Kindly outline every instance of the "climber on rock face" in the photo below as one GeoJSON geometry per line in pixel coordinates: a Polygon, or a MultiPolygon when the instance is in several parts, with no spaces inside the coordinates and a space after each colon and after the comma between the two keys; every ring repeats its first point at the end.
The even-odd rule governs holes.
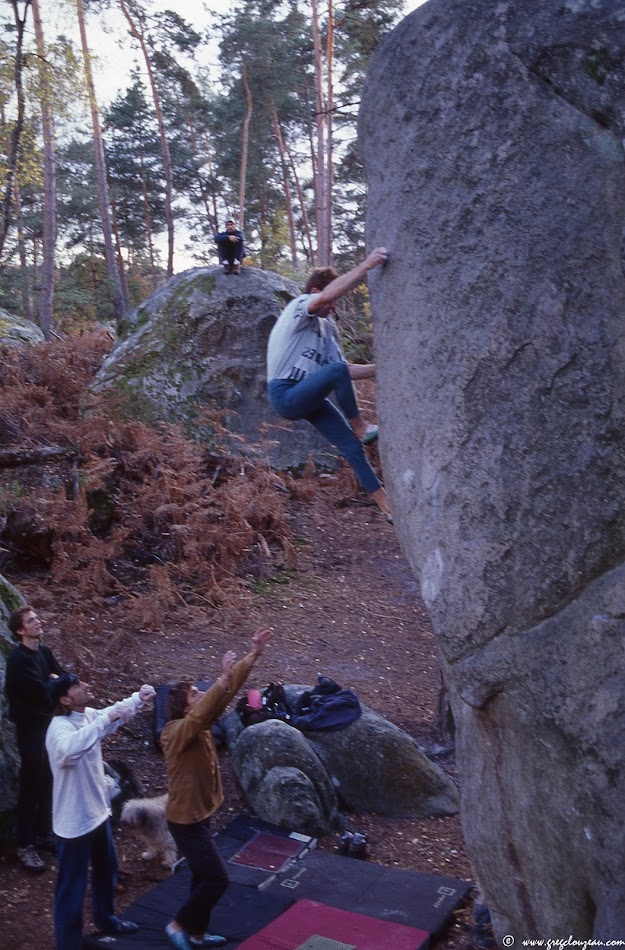
{"type": "Polygon", "coordinates": [[[270,334],[267,355],[267,373],[269,401],[278,414],[288,420],[306,419],[347,459],[362,486],[391,522],[390,509],[385,491],[367,459],[363,447],[378,439],[378,427],[367,425],[360,413],[352,380],[375,378],[375,364],[348,364],[341,348],[338,331],[332,316],[337,300],[363,280],[370,269],[386,264],[389,255],[385,247],[378,247],[364,261],[340,277],[332,267],[315,269],[307,281],[304,294],[292,300],[282,312],[270,334]],[[334,390],[341,412],[327,397],[334,390]]]}

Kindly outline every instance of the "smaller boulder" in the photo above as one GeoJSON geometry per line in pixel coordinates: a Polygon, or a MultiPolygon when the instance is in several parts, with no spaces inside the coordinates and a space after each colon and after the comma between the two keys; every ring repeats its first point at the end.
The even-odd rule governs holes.
{"type": "Polygon", "coordinates": [[[17,346],[45,342],[45,338],[43,333],[37,324],[22,317],[11,314],[5,310],[0,309],[0,345],[17,346]]]}
{"type": "Polygon", "coordinates": [[[329,732],[309,731],[304,734],[312,748],[327,770],[339,796],[348,810],[356,812],[373,812],[390,817],[422,818],[432,816],[446,816],[456,814],[459,809],[459,798],[457,790],[449,778],[417,748],[415,741],[405,732],[363,704],[361,718],[342,729],[329,732]]]}
{"type": "Polygon", "coordinates": [[[243,731],[232,747],[232,762],[238,778],[252,806],[261,818],[279,825],[292,828],[308,835],[317,836],[329,833],[337,827],[338,815],[338,803],[332,784],[323,766],[301,733],[277,719],[250,726],[243,731]]]}
{"type": "Polygon", "coordinates": [[[278,826],[297,830],[305,834],[315,837],[325,834],[332,830],[328,825],[328,820],[311,779],[301,770],[291,767],[276,767],[267,772],[260,784],[255,809],[261,818],[278,826]]]}

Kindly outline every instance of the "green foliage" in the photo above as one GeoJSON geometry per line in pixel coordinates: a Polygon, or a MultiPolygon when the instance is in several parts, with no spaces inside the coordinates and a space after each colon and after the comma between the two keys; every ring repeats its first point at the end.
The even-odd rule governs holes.
{"type": "Polygon", "coordinates": [[[403,12],[404,0],[350,0],[337,8],[335,18],[337,25],[335,32],[335,48],[340,71],[338,77],[343,89],[342,98],[344,102],[350,102],[350,106],[357,105],[360,97],[360,90],[372,55],[377,45],[394,26],[403,12]]]}
{"type": "Polygon", "coordinates": [[[136,75],[131,85],[115,99],[105,114],[107,157],[112,196],[114,202],[117,223],[123,243],[134,257],[149,248],[150,233],[154,236],[163,231],[165,226],[164,205],[165,183],[158,129],[153,108],[148,103],[142,82],[136,75]]]}
{"type": "MultiPolygon", "coordinates": [[[[246,172],[245,233],[251,263],[299,278],[312,262],[304,225],[307,217],[315,246],[312,156],[315,146],[315,89],[310,6],[291,0],[243,0],[218,19],[220,62],[218,72],[198,64],[206,61],[207,40],[174,11],[155,11],[152,0],[126,0],[132,16],[144,34],[161,102],[172,164],[177,237],[188,233],[187,249],[199,263],[215,263],[213,235],[227,215],[238,216],[243,130],[248,105],[243,77],[245,73],[253,101],[246,172]],[[287,188],[299,262],[291,260],[287,188]],[[276,123],[285,148],[283,169],[276,140],[276,123]]],[[[55,315],[59,328],[112,320],[111,287],[102,267],[103,249],[90,122],[81,60],[70,38],[46,35],[48,77],[51,81],[56,138],[58,256],[55,315]]],[[[102,114],[110,189],[132,303],[153,291],[162,274],[158,249],[165,231],[165,176],[154,106],[145,71],[137,71],[102,114]]],[[[373,50],[401,14],[402,0],[348,0],[335,8],[334,113],[334,255],[337,268],[346,269],[363,255],[366,188],[356,146],[355,121],[363,79],[373,50]]],[[[9,233],[0,274],[0,304],[13,311],[35,311],[41,271],[43,188],[42,149],[38,71],[29,27],[24,68],[26,113],[17,175],[21,220],[9,233]]],[[[0,38],[0,186],[6,180],[10,142],[15,120],[15,30],[0,38]]],[[[85,0],[88,23],[118,5],[116,0],[85,0]]],[[[600,82],[603,66],[600,51],[590,55],[584,68],[600,82]]],[[[328,30],[323,12],[321,25],[323,45],[328,30]]]]}
{"type": "Polygon", "coordinates": [[[115,325],[115,314],[110,283],[103,254],[95,252],[78,254],[70,261],[69,266],[62,268],[58,281],[55,297],[55,323],[65,332],[82,329],[96,322],[115,325]]]}
{"type": "Polygon", "coordinates": [[[68,250],[75,249],[81,254],[84,250],[92,252],[101,247],[101,232],[100,228],[93,144],[90,140],[73,138],[59,150],[57,161],[57,211],[59,227],[64,245],[68,250]]]}

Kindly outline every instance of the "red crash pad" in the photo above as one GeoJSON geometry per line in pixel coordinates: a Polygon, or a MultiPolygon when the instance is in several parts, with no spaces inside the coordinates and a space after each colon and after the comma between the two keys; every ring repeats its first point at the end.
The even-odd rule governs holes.
{"type": "Polygon", "coordinates": [[[240,944],[239,950],[392,950],[419,950],[428,946],[429,934],[422,930],[342,910],[313,901],[303,900],[298,902],[257,933],[240,944]]]}
{"type": "Polygon", "coordinates": [[[295,838],[279,837],[271,833],[259,832],[228,860],[232,863],[274,872],[278,872],[287,865],[289,861],[304,850],[305,846],[300,839],[295,838]]]}

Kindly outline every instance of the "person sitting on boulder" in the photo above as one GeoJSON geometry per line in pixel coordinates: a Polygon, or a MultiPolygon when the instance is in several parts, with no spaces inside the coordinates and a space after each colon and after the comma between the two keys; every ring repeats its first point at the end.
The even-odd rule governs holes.
{"type": "Polygon", "coordinates": [[[194,947],[216,947],[227,943],[226,937],[207,932],[212,910],[227,888],[229,881],[227,869],[213,839],[209,820],[224,800],[217,756],[210,726],[219,718],[245,681],[271,638],[269,629],[259,629],[253,634],[250,653],[236,664],[236,655],[229,650],[222,659],[221,675],[205,693],[198,690],[192,678],[180,680],[170,690],[168,700],[169,720],[161,734],[161,743],[167,768],[169,795],[166,813],[168,826],[180,853],[186,858],[192,874],[190,896],[166,928],[169,941],[178,950],[190,950],[194,947]]]}
{"type": "Polygon", "coordinates": [[[354,471],[361,485],[391,522],[391,515],[386,493],[362,449],[378,438],[378,427],[367,425],[360,413],[352,380],[375,378],[375,364],[348,364],[341,349],[337,327],[331,316],[339,298],[364,280],[366,273],[373,268],[386,263],[388,255],[385,247],[376,249],[360,264],[341,276],[331,267],[315,269],[307,280],[304,294],[293,299],[282,312],[270,333],[267,354],[268,395],[271,405],[280,416],[288,420],[306,419],[345,457],[354,471]],[[327,397],[334,390],[341,412],[327,397]]]}
{"type": "Polygon", "coordinates": [[[220,265],[224,267],[224,273],[229,274],[232,270],[235,274],[239,274],[241,270],[241,263],[245,256],[243,233],[237,229],[234,221],[230,219],[225,224],[226,230],[222,232],[217,233],[214,238],[217,245],[220,265]]]}

